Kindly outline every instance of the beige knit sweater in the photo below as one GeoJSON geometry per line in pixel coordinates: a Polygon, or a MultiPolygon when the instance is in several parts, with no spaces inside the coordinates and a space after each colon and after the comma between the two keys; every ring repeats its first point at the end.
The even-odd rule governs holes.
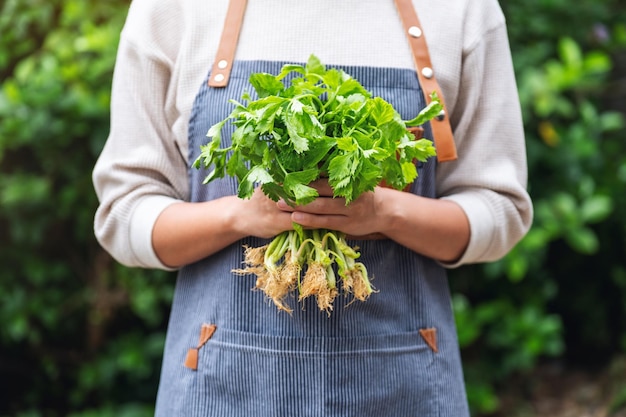
{"type": "MultiPolygon", "coordinates": [[[[187,173],[187,135],[188,121],[195,96],[211,65],[217,48],[227,7],[228,0],[133,0],[121,38],[113,82],[110,135],[92,175],[100,204],[95,219],[95,234],[104,248],[124,265],[167,269],[156,256],[151,244],[152,227],[164,208],[177,201],[188,200],[189,188],[187,173]]],[[[413,0],[425,31],[435,71],[447,102],[459,156],[457,161],[439,164],[437,175],[438,196],[457,202],[464,210],[471,226],[471,239],[464,256],[451,266],[495,260],[506,254],[528,230],[532,219],[532,205],[526,190],[526,155],[520,110],[503,15],[496,0],[413,0]]],[[[407,68],[414,68],[410,52],[393,0],[249,0],[236,55],[237,60],[266,60],[304,62],[312,52],[328,65],[350,65],[407,68]]]]}

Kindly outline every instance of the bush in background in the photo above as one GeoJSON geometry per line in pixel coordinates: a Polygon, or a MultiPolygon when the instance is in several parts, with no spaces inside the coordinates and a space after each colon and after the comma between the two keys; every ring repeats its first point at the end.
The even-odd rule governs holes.
{"type": "Polygon", "coordinates": [[[128,6],[128,1],[76,1],[6,0],[0,10],[0,237],[0,323],[0,378],[3,388],[0,392],[0,416],[62,416],[149,415],[154,398],[173,278],[165,274],[124,268],[117,264],[98,246],[93,236],[93,216],[97,203],[91,180],[91,171],[108,133],[109,98],[113,65],[121,26],[128,6]]]}
{"type": "Polygon", "coordinates": [[[511,377],[528,375],[541,361],[551,358],[565,368],[595,368],[605,366],[616,356],[626,352],[626,267],[623,261],[626,251],[626,195],[622,191],[626,182],[626,152],[624,116],[626,109],[626,40],[625,9],[613,1],[572,3],[558,0],[538,2],[501,2],[507,18],[526,130],[529,168],[529,190],[534,201],[535,217],[531,231],[506,258],[499,262],[452,271],[451,282],[455,293],[454,304],[465,362],[470,403],[477,414],[499,411],[498,388],[505,386],[511,377]]]}

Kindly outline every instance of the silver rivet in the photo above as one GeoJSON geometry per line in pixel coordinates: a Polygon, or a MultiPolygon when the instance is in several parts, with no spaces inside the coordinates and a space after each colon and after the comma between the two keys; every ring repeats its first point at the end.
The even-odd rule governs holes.
{"type": "Polygon", "coordinates": [[[422,74],[425,78],[430,79],[434,76],[434,74],[433,70],[429,67],[424,67],[421,72],[422,72],[422,74]]]}
{"type": "Polygon", "coordinates": [[[416,26],[411,26],[408,30],[409,35],[415,38],[419,38],[422,34],[422,32],[420,28],[416,26]]]}
{"type": "Polygon", "coordinates": [[[228,64],[229,63],[225,60],[220,60],[218,63],[218,67],[219,69],[223,69],[227,68],[228,64]]]}
{"type": "Polygon", "coordinates": [[[440,113],[436,116],[436,119],[439,121],[443,121],[445,118],[446,114],[445,110],[442,109],[440,113]]]}
{"type": "Polygon", "coordinates": [[[216,76],[215,74],[214,81],[219,82],[220,82],[224,81],[225,77],[223,74],[217,74],[216,76]]]}

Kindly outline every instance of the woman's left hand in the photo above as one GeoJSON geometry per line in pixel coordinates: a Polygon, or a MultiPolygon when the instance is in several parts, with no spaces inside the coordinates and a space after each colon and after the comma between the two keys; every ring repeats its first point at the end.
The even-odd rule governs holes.
{"type": "Polygon", "coordinates": [[[327,180],[318,180],[311,184],[319,193],[320,197],[309,204],[292,208],[282,201],[277,204],[280,209],[291,213],[291,221],[310,229],[323,228],[342,232],[352,239],[365,239],[388,238],[420,254],[445,262],[453,262],[460,258],[468,244],[470,236],[469,222],[463,209],[453,201],[419,196],[410,193],[379,186],[371,192],[366,192],[346,206],[344,198],[332,198],[332,191],[327,180]]]}

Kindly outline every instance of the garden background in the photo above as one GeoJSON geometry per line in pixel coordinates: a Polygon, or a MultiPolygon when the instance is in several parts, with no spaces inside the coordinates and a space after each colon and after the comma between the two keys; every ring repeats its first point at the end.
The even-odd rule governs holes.
{"type": "MultiPolygon", "coordinates": [[[[626,416],[626,6],[622,0],[501,0],[507,19],[526,128],[530,176],[529,187],[537,212],[529,235],[501,262],[452,270],[450,274],[471,407],[475,416],[626,416]]],[[[108,133],[109,94],[116,47],[130,0],[0,0],[0,380],[0,417],[139,417],[152,415],[174,275],[168,273],[125,268],[116,263],[99,247],[93,236],[92,219],[97,204],[91,181],[91,171],[108,133]]]]}

